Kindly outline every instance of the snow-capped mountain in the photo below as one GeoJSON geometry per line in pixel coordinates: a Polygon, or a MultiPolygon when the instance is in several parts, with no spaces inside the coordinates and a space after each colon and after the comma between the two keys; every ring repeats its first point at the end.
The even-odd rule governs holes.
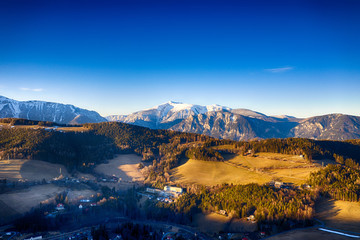
{"type": "Polygon", "coordinates": [[[117,121],[155,129],[168,129],[177,131],[204,134],[215,137],[237,140],[247,140],[255,138],[273,138],[302,137],[320,139],[342,140],[347,139],[360,138],[360,117],[346,115],[332,114],[304,119],[300,119],[290,116],[285,115],[275,116],[268,116],[261,113],[246,109],[232,109],[224,106],[214,105],[204,106],[174,102],[169,102],[154,107],[127,115],[113,115],[106,118],[110,121],[117,121]]]}
{"type": "Polygon", "coordinates": [[[49,121],[64,124],[71,124],[94,123],[107,121],[106,119],[100,116],[97,112],[79,108],[72,105],[68,105],[57,103],[48,102],[40,101],[18,101],[1,96],[0,97],[0,118],[21,118],[33,120],[45,121],[49,121]]]}
{"type": "Polygon", "coordinates": [[[341,140],[360,138],[360,117],[341,114],[330,114],[322,116],[311,117],[306,119],[300,119],[285,115],[277,116],[268,116],[261,113],[246,109],[234,109],[218,105],[211,105],[205,106],[175,102],[169,102],[147,109],[127,115],[114,115],[103,118],[97,112],[79,108],[72,105],[40,101],[18,101],[0,96],[0,118],[23,118],[31,120],[49,121],[64,124],[71,124],[94,123],[108,121],[117,121],[155,129],[168,129],[177,131],[204,134],[218,138],[223,138],[237,140],[247,140],[255,138],[276,138],[299,137],[318,139],[341,140]]]}
{"type": "Polygon", "coordinates": [[[118,121],[126,123],[129,123],[154,129],[167,129],[171,127],[190,116],[195,116],[195,115],[218,111],[230,112],[232,109],[223,106],[217,105],[212,105],[204,106],[192,104],[188,104],[171,101],[151,108],[136,112],[129,115],[114,115],[106,117],[110,121],[118,121]]]}
{"type": "Polygon", "coordinates": [[[217,105],[210,105],[204,106],[170,101],[163,104],[127,115],[114,115],[106,117],[110,121],[117,121],[155,129],[167,129],[186,132],[190,132],[204,134],[220,138],[226,138],[239,140],[242,139],[249,139],[262,136],[261,137],[266,138],[279,136],[286,137],[288,131],[294,124],[289,123],[286,119],[280,119],[267,116],[261,113],[246,109],[232,109],[228,107],[217,105]],[[272,130],[275,123],[282,126],[278,126],[277,131],[272,130]]]}

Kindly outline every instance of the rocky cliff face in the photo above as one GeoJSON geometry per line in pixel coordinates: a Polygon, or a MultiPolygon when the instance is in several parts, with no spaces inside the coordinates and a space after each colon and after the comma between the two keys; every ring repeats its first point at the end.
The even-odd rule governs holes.
{"type": "Polygon", "coordinates": [[[97,112],[79,108],[72,105],[68,105],[57,103],[48,102],[40,101],[18,101],[1,96],[0,97],[0,118],[21,118],[33,120],[45,121],[49,121],[64,124],[71,124],[94,123],[107,121],[106,119],[100,116],[97,112]]]}

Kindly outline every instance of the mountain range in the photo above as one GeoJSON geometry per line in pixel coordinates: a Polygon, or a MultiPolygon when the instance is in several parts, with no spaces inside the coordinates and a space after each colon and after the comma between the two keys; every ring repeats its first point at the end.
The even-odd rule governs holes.
{"type": "Polygon", "coordinates": [[[0,96],[0,118],[23,118],[32,120],[49,121],[64,124],[71,124],[94,123],[108,121],[116,121],[154,129],[167,129],[177,131],[204,134],[218,138],[222,138],[236,140],[247,140],[257,138],[265,139],[268,138],[276,138],[299,137],[303,138],[337,140],[356,139],[360,138],[360,117],[341,114],[331,114],[301,119],[285,115],[279,116],[268,116],[261,113],[246,109],[234,109],[218,105],[211,105],[205,106],[175,102],[169,102],[147,109],[127,115],[112,115],[105,118],[99,115],[97,112],[79,108],[72,105],[39,101],[18,101],[0,96]]]}
{"type": "Polygon", "coordinates": [[[109,121],[117,121],[155,129],[168,129],[176,131],[197,133],[209,135],[218,138],[223,138],[237,140],[247,140],[257,138],[278,138],[297,137],[319,139],[339,140],[354,139],[360,138],[360,117],[341,114],[332,114],[301,119],[285,115],[279,116],[268,116],[264,114],[247,109],[232,109],[227,107],[216,105],[203,106],[176,102],[169,102],[157,106],[127,115],[113,115],[106,117],[109,121]]]}
{"type": "Polygon", "coordinates": [[[91,123],[95,123],[107,121],[106,119],[100,116],[97,112],[79,108],[72,105],[40,101],[18,101],[1,96],[0,97],[0,118],[21,118],[33,120],[44,121],[49,121],[58,123],[63,124],[74,124],[91,123]]]}

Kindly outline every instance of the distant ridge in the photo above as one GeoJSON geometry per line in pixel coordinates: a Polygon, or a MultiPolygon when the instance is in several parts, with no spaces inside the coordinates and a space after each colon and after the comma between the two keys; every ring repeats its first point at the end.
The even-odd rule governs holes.
{"type": "Polygon", "coordinates": [[[264,114],[247,109],[232,109],[228,107],[217,105],[210,105],[206,106],[170,101],[145,110],[135,112],[128,115],[113,115],[106,117],[110,121],[117,121],[150,128],[155,129],[168,129],[177,131],[204,134],[215,137],[236,140],[247,140],[257,138],[265,139],[273,138],[301,137],[315,139],[342,140],[360,138],[360,117],[340,114],[331,114],[301,119],[286,115],[274,116],[268,116],[264,114]]]}
{"type": "Polygon", "coordinates": [[[210,105],[204,106],[171,101],[151,108],[135,112],[128,115],[112,115],[105,118],[99,115],[97,112],[79,108],[72,105],[41,101],[17,101],[0,95],[0,118],[22,118],[31,120],[55,122],[61,124],[73,124],[94,123],[110,121],[116,121],[154,129],[167,129],[176,131],[203,134],[218,138],[237,140],[242,140],[276,138],[299,137],[303,138],[335,140],[360,139],[360,117],[342,114],[331,114],[301,119],[285,115],[275,116],[268,116],[262,113],[246,109],[232,109],[228,107],[217,105],[210,105]]]}
{"type": "Polygon", "coordinates": [[[106,119],[100,116],[97,112],[79,108],[72,105],[49,102],[41,101],[18,101],[4,97],[5,96],[0,96],[0,118],[22,118],[32,120],[45,121],[49,121],[58,123],[63,124],[72,124],[95,123],[107,121],[106,119]]]}

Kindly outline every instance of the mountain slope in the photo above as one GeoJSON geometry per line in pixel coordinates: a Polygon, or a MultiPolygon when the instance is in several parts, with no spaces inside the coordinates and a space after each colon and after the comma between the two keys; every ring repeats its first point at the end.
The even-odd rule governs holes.
{"type": "Polygon", "coordinates": [[[179,123],[170,128],[172,130],[204,134],[214,137],[236,140],[247,140],[255,138],[283,138],[287,137],[290,129],[291,129],[298,124],[296,122],[278,121],[266,121],[261,119],[225,112],[219,111],[217,112],[209,112],[188,117],[179,123]]]}
{"type": "Polygon", "coordinates": [[[204,134],[214,137],[236,140],[247,140],[255,138],[275,138],[298,137],[317,139],[342,140],[360,138],[360,117],[337,114],[332,114],[304,119],[300,119],[285,115],[272,117],[264,114],[246,109],[233,109],[217,105],[203,106],[191,104],[186,104],[174,102],[169,102],[145,110],[136,112],[129,115],[113,115],[106,118],[111,121],[117,121],[147,127],[154,129],[169,129],[177,131],[204,134]]]}
{"type": "Polygon", "coordinates": [[[126,123],[129,123],[140,126],[147,127],[154,129],[168,129],[182,121],[190,116],[201,114],[211,111],[229,111],[232,109],[217,105],[213,105],[203,106],[191,104],[185,104],[177,102],[170,101],[170,102],[159,105],[152,108],[141,111],[136,112],[129,115],[114,115],[106,117],[110,121],[118,121],[126,123]]]}
{"type": "Polygon", "coordinates": [[[291,129],[290,136],[305,138],[324,139],[339,140],[356,139],[360,139],[360,117],[340,114],[328,114],[330,115],[318,116],[309,118],[301,121],[299,125],[291,129]]]}
{"type": "Polygon", "coordinates": [[[57,103],[48,102],[40,101],[18,101],[1,96],[0,97],[0,118],[21,118],[33,120],[46,121],[50,121],[63,124],[71,124],[94,123],[107,121],[106,119],[100,116],[97,112],[79,108],[72,105],[68,105],[57,103]]]}

